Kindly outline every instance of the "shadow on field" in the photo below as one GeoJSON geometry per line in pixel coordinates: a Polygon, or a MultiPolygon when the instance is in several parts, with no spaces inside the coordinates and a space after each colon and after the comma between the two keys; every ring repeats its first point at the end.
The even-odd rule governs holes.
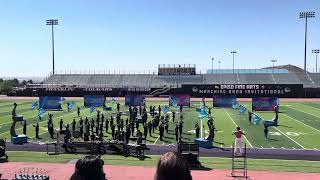
{"type": "Polygon", "coordinates": [[[280,125],[279,126],[288,128],[292,128],[294,127],[284,125],[280,125]]]}
{"type": "Polygon", "coordinates": [[[3,163],[8,162],[8,159],[2,158],[0,158],[0,163],[3,163]]]}
{"type": "Polygon", "coordinates": [[[162,139],[161,141],[159,138],[159,142],[171,143],[172,142],[162,139]]]}
{"type": "Polygon", "coordinates": [[[211,171],[212,169],[213,168],[209,168],[201,165],[197,167],[192,167],[191,165],[190,169],[192,170],[203,171],[211,171]]]}
{"type": "Polygon", "coordinates": [[[225,143],[215,141],[213,142],[221,145],[225,145],[225,143]]]}
{"type": "Polygon", "coordinates": [[[171,137],[166,136],[163,136],[164,138],[169,139],[176,139],[171,137]]]}

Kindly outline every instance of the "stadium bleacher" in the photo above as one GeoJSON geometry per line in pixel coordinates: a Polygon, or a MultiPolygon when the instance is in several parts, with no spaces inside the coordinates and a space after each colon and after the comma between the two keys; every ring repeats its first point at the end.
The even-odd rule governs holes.
{"type": "Polygon", "coordinates": [[[319,86],[320,84],[320,77],[319,73],[311,73],[309,74],[308,74],[313,81],[315,85],[315,86],[319,86]]]}
{"type": "Polygon", "coordinates": [[[48,77],[42,84],[59,85],[108,85],[113,86],[136,87],[155,87],[172,85],[191,84],[303,84],[304,87],[320,87],[320,74],[291,73],[261,74],[208,74],[196,75],[162,76],[151,74],[55,74],[48,77]]]}
{"type": "Polygon", "coordinates": [[[238,84],[238,82],[237,75],[235,74],[205,74],[207,75],[203,75],[205,80],[204,84],[238,84]]]}
{"type": "Polygon", "coordinates": [[[239,74],[239,81],[243,84],[257,84],[255,83],[262,84],[275,84],[275,82],[272,76],[272,74],[255,74],[254,76],[252,75],[239,74]]]}

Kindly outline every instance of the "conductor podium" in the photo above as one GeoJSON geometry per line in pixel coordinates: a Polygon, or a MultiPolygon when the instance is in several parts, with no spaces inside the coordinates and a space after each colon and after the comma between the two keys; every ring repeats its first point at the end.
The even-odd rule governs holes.
{"type": "Polygon", "coordinates": [[[12,118],[13,122],[10,130],[11,138],[11,142],[14,144],[20,144],[27,143],[28,137],[25,135],[17,135],[16,132],[16,123],[18,122],[22,122],[23,120],[23,116],[21,115],[17,115],[16,112],[17,105],[18,104],[14,103],[14,107],[12,111],[12,118]]]}

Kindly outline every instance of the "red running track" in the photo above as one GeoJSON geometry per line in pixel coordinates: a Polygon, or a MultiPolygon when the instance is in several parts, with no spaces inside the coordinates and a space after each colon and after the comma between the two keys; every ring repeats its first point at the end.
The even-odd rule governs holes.
{"type": "MultiPolygon", "coordinates": [[[[14,178],[14,173],[19,171],[19,169],[27,167],[34,168],[41,168],[46,169],[50,177],[50,180],[68,180],[73,172],[75,164],[66,164],[44,163],[32,163],[22,162],[16,163],[12,163],[4,163],[0,164],[0,171],[3,175],[2,178],[14,178]]],[[[155,171],[155,167],[131,166],[125,166],[105,165],[104,168],[108,180],[152,180],[154,176],[155,171]]],[[[320,173],[309,173],[287,172],[256,171],[249,171],[248,174],[252,180],[320,180],[320,173]]],[[[194,170],[192,172],[192,176],[194,180],[230,180],[234,179],[230,176],[230,170],[212,170],[208,171],[194,170]]]]}

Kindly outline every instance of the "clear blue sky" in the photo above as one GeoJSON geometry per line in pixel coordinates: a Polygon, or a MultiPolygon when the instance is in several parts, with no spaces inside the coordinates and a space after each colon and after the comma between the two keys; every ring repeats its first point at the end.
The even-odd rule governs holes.
{"type": "MultiPolygon", "coordinates": [[[[0,7],[0,17],[1,21],[0,34],[0,76],[45,76],[50,72],[52,59],[51,46],[51,29],[45,25],[45,20],[51,18],[59,18],[59,25],[55,28],[56,70],[94,70],[120,69],[125,70],[155,70],[158,64],[177,64],[192,63],[196,64],[198,69],[203,71],[211,66],[211,57],[222,61],[221,68],[232,68],[232,61],[231,50],[237,50],[235,68],[259,68],[271,65],[270,59],[278,59],[278,64],[292,64],[303,67],[304,47],[304,21],[298,18],[299,11],[316,11],[316,18],[309,21],[308,54],[308,67],[315,67],[315,57],[310,51],[315,48],[320,48],[320,0],[122,0],[54,0],[2,0],[0,7]]],[[[214,67],[219,66],[216,60],[214,67]]]]}

